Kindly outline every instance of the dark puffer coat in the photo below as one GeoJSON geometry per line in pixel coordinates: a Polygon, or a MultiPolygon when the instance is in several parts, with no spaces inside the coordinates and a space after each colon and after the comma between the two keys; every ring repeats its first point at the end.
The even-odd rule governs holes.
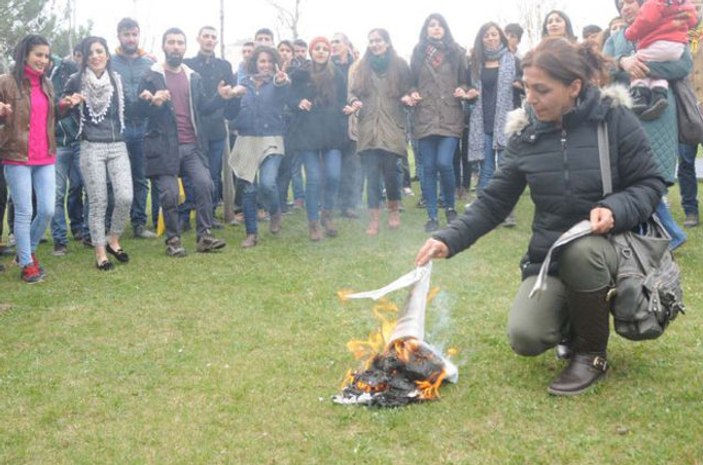
{"type": "MultiPolygon", "coordinates": [[[[480,237],[499,225],[512,210],[526,186],[530,186],[530,192],[535,209],[528,252],[522,263],[523,276],[536,274],[550,247],[559,236],[581,220],[589,219],[591,210],[599,205],[608,208],[614,213],[615,233],[631,229],[651,216],[665,190],[665,182],[659,172],[646,136],[634,114],[622,105],[626,98],[626,89],[622,87],[610,88],[604,91],[591,87],[584,91],[577,106],[564,115],[561,129],[553,123],[540,123],[521,108],[512,112],[506,128],[510,136],[503,164],[479,198],[472,204],[467,213],[433,236],[447,245],[451,256],[469,247],[480,237]],[[614,193],[604,199],[597,142],[597,126],[603,119],[607,122],[614,193]]],[[[559,263],[557,257],[550,270],[555,273],[559,263]]]]}

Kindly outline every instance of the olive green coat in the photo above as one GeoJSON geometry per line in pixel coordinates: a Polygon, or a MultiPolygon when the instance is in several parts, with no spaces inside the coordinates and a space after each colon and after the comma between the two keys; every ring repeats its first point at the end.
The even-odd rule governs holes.
{"type": "Polygon", "coordinates": [[[361,101],[363,105],[357,114],[358,118],[356,131],[358,140],[357,145],[358,152],[373,150],[384,150],[402,156],[407,156],[407,143],[405,127],[406,118],[401,98],[407,94],[410,88],[410,71],[406,62],[402,58],[397,58],[401,71],[399,85],[395,88],[391,88],[387,74],[372,73],[372,83],[371,88],[362,93],[354,91],[354,77],[359,68],[355,66],[350,75],[348,102],[352,103],[356,100],[361,101]]]}

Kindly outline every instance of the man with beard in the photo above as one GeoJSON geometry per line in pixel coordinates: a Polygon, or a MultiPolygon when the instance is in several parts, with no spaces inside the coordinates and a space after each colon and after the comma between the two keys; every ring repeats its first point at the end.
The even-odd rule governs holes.
{"type": "Polygon", "coordinates": [[[130,212],[130,218],[135,238],[155,238],[156,234],[146,229],[147,214],[146,207],[149,186],[145,175],[143,146],[145,130],[145,122],[143,117],[132,112],[132,106],[137,100],[137,92],[141,79],[154,63],[139,46],[140,36],[140,26],[134,19],[124,18],[117,24],[117,33],[120,44],[115,53],[111,62],[112,69],[120,75],[125,93],[125,115],[124,136],[129,156],[132,175],[133,189],[133,201],[130,212]]]}
{"type": "MultiPolygon", "coordinates": [[[[184,63],[200,75],[205,93],[208,98],[212,98],[217,92],[217,88],[220,82],[230,85],[235,83],[231,65],[228,61],[215,57],[215,48],[218,42],[216,28],[209,26],[204,26],[199,31],[197,41],[200,46],[199,52],[195,57],[184,60],[184,63]]],[[[203,118],[201,123],[208,142],[208,146],[206,151],[210,174],[214,186],[213,197],[213,213],[222,197],[222,160],[226,137],[226,127],[222,109],[220,109],[203,118]]],[[[186,200],[179,208],[180,221],[188,228],[190,224],[189,218],[193,200],[192,186],[186,178],[185,183],[186,200]]],[[[221,224],[213,217],[213,228],[222,228],[221,224]]]]}
{"type": "Polygon", "coordinates": [[[197,252],[208,252],[225,247],[225,242],[214,237],[210,231],[212,224],[212,196],[213,184],[203,158],[207,137],[201,129],[201,118],[225,106],[225,101],[237,96],[231,86],[220,82],[214,95],[208,97],[204,91],[201,76],[182,62],[186,47],[186,38],[184,32],[177,28],[170,28],[163,34],[162,49],[165,55],[165,62],[154,64],[143,78],[138,92],[140,101],[137,110],[147,118],[147,128],[144,145],[146,164],[146,173],[156,185],[166,227],[166,254],[173,257],[181,257],[187,254],[181,242],[181,230],[177,212],[179,191],[177,177],[181,175],[188,178],[193,188],[197,218],[197,252]]]}

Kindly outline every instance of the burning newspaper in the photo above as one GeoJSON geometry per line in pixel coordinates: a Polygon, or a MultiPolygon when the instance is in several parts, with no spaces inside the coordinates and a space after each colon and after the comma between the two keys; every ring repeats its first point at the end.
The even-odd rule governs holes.
{"type": "Polygon", "coordinates": [[[431,262],[424,267],[418,268],[379,290],[352,294],[340,292],[342,299],[356,299],[369,298],[379,302],[372,310],[381,324],[379,329],[371,333],[367,341],[350,341],[347,346],[357,359],[364,360],[363,368],[355,372],[349,371],[344,381],[342,392],[332,398],[334,402],[340,404],[357,404],[386,407],[393,407],[438,398],[440,385],[445,381],[456,383],[458,379],[458,368],[424,340],[426,305],[435,295],[430,291],[431,262]],[[391,317],[398,312],[397,306],[383,297],[392,292],[412,285],[404,309],[396,320],[391,317]]]}

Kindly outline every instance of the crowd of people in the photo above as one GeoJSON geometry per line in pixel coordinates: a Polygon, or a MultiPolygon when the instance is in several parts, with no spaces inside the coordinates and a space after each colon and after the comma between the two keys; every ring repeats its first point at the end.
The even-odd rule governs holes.
{"type": "Polygon", "coordinates": [[[566,12],[550,11],[544,19],[541,42],[523,56],[517,51],[524,29],[518,24],[483,23],[468,50],[462,47],[441,14],[428,15],[408,62],[396,51],[387,29],[371,29],[365,53],[358,53],[345,34],[275,43],[273,31],[263,27],[242,48],[242,61],[235,66],[216,56],[217,30],[207,25],[198,31],[198,54],[186,59],[186,34],[174,27],[162,34],[162,58],[157,59],[139,48],[140,28],[136,20],[123,18],[116,27],[120,45],[112,55],[104,37],[84,38],[70,59],[53,56],[47,39],[29,34],[15,46],[13,71],[0,77],[0,158],[2,162],[0,217],[5,214],[8,188],[12,207],[8,219],[14,243],[10,251],[25,283],[41,282],[45,275],[36,250],[50,226],[55,256],[67,254],[69,234],[94,250],[95,269],[106,272],[131,259],[120,240],[129,222],[135,238],[152,239],[158,236],[147,227],[162,213],[166,255],[179,258],[188,254],[181,236],[191,228],[191,212],[195,210],[196,252],[217,251],[227,244],[212,233],[224,225],[217,219],[226,184],[233,181],[245,235],[241,248],[257,247],[259,222],[267,218],[269,233],[279,234],[288,208],[305,208],[311,242],[339,236],[335,214],[357,219],[365,190],[369,238],[380,234],[382,207],[387,207],[387,229],[401,229],[401,199],[410,186],[408,155],[413,153],[427,219],[424,230],[432,235],[417,253],[416,265],[458,254],[497,226],[516,226],[513,210],[527,186],[535,206],[530,244],[520,264],[523,279],[508,318],[508,338],[515,353],[534,356],[558,345],[569,363],[547,389],[554,395],[578,395],[599,380],[608,368],[609,296],[617,269],[617,256],[606,234],[633,229],[656,212],[671,237],[672,251],[686,242],[686,235],[671,214],[665,190],[679,179],[686,228],[699,226],[695,157],[699,146],[679,144],[675,101],[668,82],[691,77],[693,88],[703,100],[700,0],[615,0],[618,14],[605,29],[589,24],[578,39],[566,12]],[[530,295],[542,263],[559,236],[583,219],[591,221],[592,234],[569,244],[551,260],[546,292],[535,300],[530,295]],[[598,141],[599,128],[605,128],[611,163],[613,194],[603,195],[598,141]],[[469,190],[472,174],[477,175],[476,198],[458,215],[455,204],[469,190]],[[440,229],[438,209],[445,209],[446,226],[440,229]]]}
{"type": "MultiPolygon", "coordinates": [[[[270,234],[280,232],[287,209],[305,208],[312,242],[338,236],[334,216],[357,218],[364,196],[368,212],[367,236],[376,236],[382,228],[382,206],[388,210],[387,229],[401,228],[402,195],[412,193],[408,157],[413,153],[422,195],[417,205],[426,208],[428,234],[440,229],[440,207],[448,225],[458,217],[456,204],[471,190],[472,176],[479,199],[501,169],[509,139],[506,124],[515,109],[532,109],[525,90],[524,65],[518,49],[524,29],[518,24],[482,24],[467,51],[440,13],[425,19],[408,62],[396,51],[388,31],[378,28],[369,31],[366,51],[360,54],[345,34],[275,42],[273,31],[261,27],[242,47],[242,62],[234,64],[216,56],[217,29],[205,25],[197,35],[198,52],[185,59],[187,38],[181,29],[171,28],[162,35],[162,58],[140,49],[140,23],[127,17],[117,24],[118,47],[112,55],[103,37],[87,37],[75,48],[73,57],[52,56],[48,41],[31,34],[16,45],[12,72],[0,78],[1,157],[3,164],[0,215],[8,211],[9,239],[5,250],[21,268],[21,278],[29,284],[43,280],[44,274],[35,251],[50,226],[54,256],[68,253],[69,235],[94,249],[96,269],[106,271],[130,260],[119,239],[129,224],[135,238],[153,239],[159,211],[163,218],[166,254],[177,258],[188,254],[181,238],[190,228],[194,209],[197,252],[209,252],[226,246],[212,231],[223,227],[220,212],[226,181],[234,175],[236,223],[245,225],[244,249],[257,246],[259,221],[267,220],[270,234]]],[[[634,109],[648,137],[666,185],[675,183],[677,160],[686,228],[699,225],[694,163],[697,147],[677,145],[675,108],[667,82],[690,74],[694,53],[699,54],[694,73],[700,73],[700,22],[692,3],[680,0],[659,11],[659,1],[624,0],[616,2],[619,14],[604,28],[589,24],[578,39],[567,13],[553,10],[544,17],[543,38],[559,38],[611,57],[592,77],[592,84],[602,87],[616,81],[629,85],[634,109]]],[[[672,249],[684,244],[686,235],[673,218],[664,194],[656,208],[672,237],[672,249]]],[[[512,209],[500,223],[508,227],[517,224],[512,209]]]]}

